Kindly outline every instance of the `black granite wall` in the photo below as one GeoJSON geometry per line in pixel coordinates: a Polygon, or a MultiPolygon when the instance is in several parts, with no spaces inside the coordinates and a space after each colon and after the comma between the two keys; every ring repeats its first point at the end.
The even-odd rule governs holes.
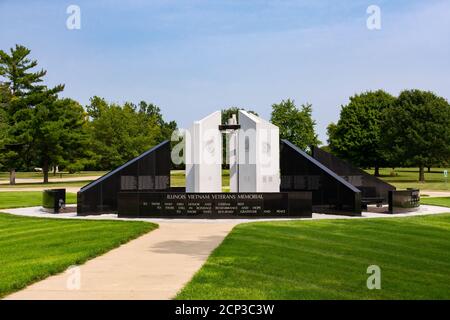
{"type": "Polygon", "coordinates": [[[321,163],[356,187],[361,191],[361,197],[366,199],[375,198],[383,198],[383,203],[387,204],[389,191],[394,191],[396,188],[359,168],[354,166],[350,163],[335,156],[317,147],[312,147],[312,156],[321,163]]]}
{"type": "Polygon", "coordinates": [[[312,157],[297,147],[287,140],[282,140],[280,148],[281,191],[312,191],[312,198],[313,212],[349,215],[361,215],[361,194],[360,190],[317,160],[312,157]]]}
{"type": "Polygon", "coordinates": [[[165,141],[103,176],[80,189],[78,193],[77,212],[78,215],[85,215],[117,212],[117,199],[119,191],[161,191],[170,190],[170,171],[171,167],[170,148],[170,141],[165,141]]]}

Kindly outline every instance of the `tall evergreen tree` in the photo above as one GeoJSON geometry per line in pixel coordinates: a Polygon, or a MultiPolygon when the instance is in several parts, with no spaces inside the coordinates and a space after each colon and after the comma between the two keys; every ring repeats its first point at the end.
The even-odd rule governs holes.
{"type": "Polygon", "coordinates": [[[0,170],[4,169],[4,161],[3,157],[4,147],[6,143],[6,138],[8,130],[8,125],[9,127],[7,116],[6,107],[9,103],[10,95],[8,88],[0,82],[0,170]]]}
{"type": "Polygon", "coordinates": [[[32,145],[32,139],[31,132],[28,128],[34,113],[34,107],[44,101],[48,96],[63,90],[63,85],[50,89],[41,84],[46,73],[46,70],[35,71],[31,70],[37,66],[37,61],[29,59],[30,50],[25,47],[17,44],[15,48],[11,48],[9,54],[0,49],[0,79],[6,87],[10,97],[3,107],[5,112],[8,123],[8,129],[5,136],[4,141],[2,161],[8,168],[10,172],[10,183],[15,185],[15,169],[28,161],[32,145]]]}
{"type": "MultiPolygon", "coordinates": [[[[10,95],[10,99],[3,105],[8,123],[8,129],[6,133],[3,156],[3,160],[9,168],[10,174],[10,183],[15,184],[15,170],[22,165],[29,164],[37,159],[30,158],[43,151],[38,149],[38,144],[39,135],[35,135],[44,120],[42,116],[52,117],[50,113],[44,110],[54,103],[57,98],[57,94],[64,89],[64,85],[59,85],[53,88],[48,88],[42,84],[43,78],[46,74],[46,70],[35,71],[31,70],[37,67],[37,61],[29,59],[30,50],[20,45],[16,45],[15,48],[11,48],[9,54],[0,49],[0,76],[10,95]],[[35,121],[37,117],[40,121],[35,121]]],[[[50,154],[52,151],[50,147],[47,150],[50,154]]],[[[44,178],[45,183],[49,180],[44,178]]]]}

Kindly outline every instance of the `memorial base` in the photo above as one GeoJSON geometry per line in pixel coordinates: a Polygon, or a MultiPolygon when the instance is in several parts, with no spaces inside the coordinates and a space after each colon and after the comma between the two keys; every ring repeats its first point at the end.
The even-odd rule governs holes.
{"type": "Polygon", "coordinates": [[[308,218],[312,217],[312,193],[309,191],[296,192],[260,193],[190,193],[168,192],[118,192],[118,217],[174,218],[224,219],[241,218],[282,218],[297,217],[308,218]]]}

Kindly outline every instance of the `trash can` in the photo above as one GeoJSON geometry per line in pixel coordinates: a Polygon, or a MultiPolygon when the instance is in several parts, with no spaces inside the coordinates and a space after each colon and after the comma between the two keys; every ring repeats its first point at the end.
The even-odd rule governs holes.
{"type": "Polygon", "coordinates": [[[59,213],[61,209],[65,208],[66,198],[66,189],[49,189],[43,191],[43,202],[42,206],[44,211],[54,213],[59,213]]]}

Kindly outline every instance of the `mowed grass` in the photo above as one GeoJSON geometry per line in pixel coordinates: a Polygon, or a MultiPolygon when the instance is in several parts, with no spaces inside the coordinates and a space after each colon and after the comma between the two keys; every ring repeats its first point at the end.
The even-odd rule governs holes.
{"type": "Polygon", "coordinates": [[[243,224],[236,226],[223,242],[213,253],[201,269],[177,296],[178,299],[450,299],[450,214],[401,218],[273,222],[264,222],[243,224]],[[381,290],[368,290],[367,285],[367,268],[372,265],[378,265],[381,269],[381,290]]]}
{"type": "MultiPolygon", "coordinates": [[[[429,174],[426,170],[425,175],[426,183],[418,183],[418,168],[396,168],[394,171],[389,168],[380,168],[381,179],[396,186],[398,189],[413,188],[418,188],[422,190],[435,190],[450,191],[450,177],[446,180],[443,173],[445,169],[450,172],[450,168],[433,168],[429,174]]],[[[47,184],[42,184],[42,173],[32,172],[17,172],[17,178],[36,178],[36,182],[30,183],[19,183],[13,186],[7,184],[8,172],[0,172],[0,179],[4,179],[2,184],[0,184],[0,188],[12,188],[49,187],[58,187],[62,188],[67,187],[81,187],[92,181],[88,179],[82,181],[58,182],[54,182],[47,184]]],[[[171,185],[175,187],[185,187],[185,174],[184,170],[171,170],[171,185]]],[[[73,174],[63,173],[62,178],[77,177],[101,176],[106,173],[102,171],[86,171],[73,174]]],[[[222,183],[224,192],[229,191],[229,170],[222,170],[222,183]]],[[[373,169],[367,170],[367,172],[373,174],[373,169]]],[[[59,176],[54,177],[51,173],[50,178],[58,178],[59,176]]]]}
{"type": "Polygon", "coordinates": [[[21,217],[0,213],[0,298],[10,293],[21,289],[34,282],[63,271],[70,266],[81,264],[90,259],[114,248],[156,228],[157,225],[144,222],[114,221],[99,221],[52,219],[21,217]]]}
{"type": "MultiPolygon", "coordinates": [[[[183,170],[172,170],[171,173],[171,186],[174,187],[185,187],[185,171],[183,170]]],[[[229,192],[230,188],[229,187],[230,183],[229,170],[225,169],[223,170],[222,171],[222,191],[225,192],[229,192]]]]}
{"type": "MultiPolygon", "coordinates": [[[[43,195],[42,191],[22,191],[18,192],[13,191],[9,192],[0,192],[0,209],[13,208],[23,207],[42,206],[42,199],[43,195]]],[[[66,204],[75,204],[77,200],[75,193],[66,193],[66,204]]]]}
{"type": "MultiPolygon", "coordinates": [[[[399,189],[416,188],[423,190],[441,190],[450,191],[450,177],[444,178],[444,170],[450,172],[450,168],[432,168],[430,173],[425,168],[425,183],[419,183],[419,168],[396,168],[394,171],[390,168],[382,168],[380,171],[381,179],[393,185],[399,189]],[[396,175],[392,175],[393,172],[396,175]]],[[[373,175],[374,170],[365,170],[373,175]]]]}
{"type": "Polygon", "coordinates": [[[420,201],[421,201],[421,204],[433,205],[446,207],[450,207],[450,197],[442,197],[424,198],[422,197],[420,201]]]}

